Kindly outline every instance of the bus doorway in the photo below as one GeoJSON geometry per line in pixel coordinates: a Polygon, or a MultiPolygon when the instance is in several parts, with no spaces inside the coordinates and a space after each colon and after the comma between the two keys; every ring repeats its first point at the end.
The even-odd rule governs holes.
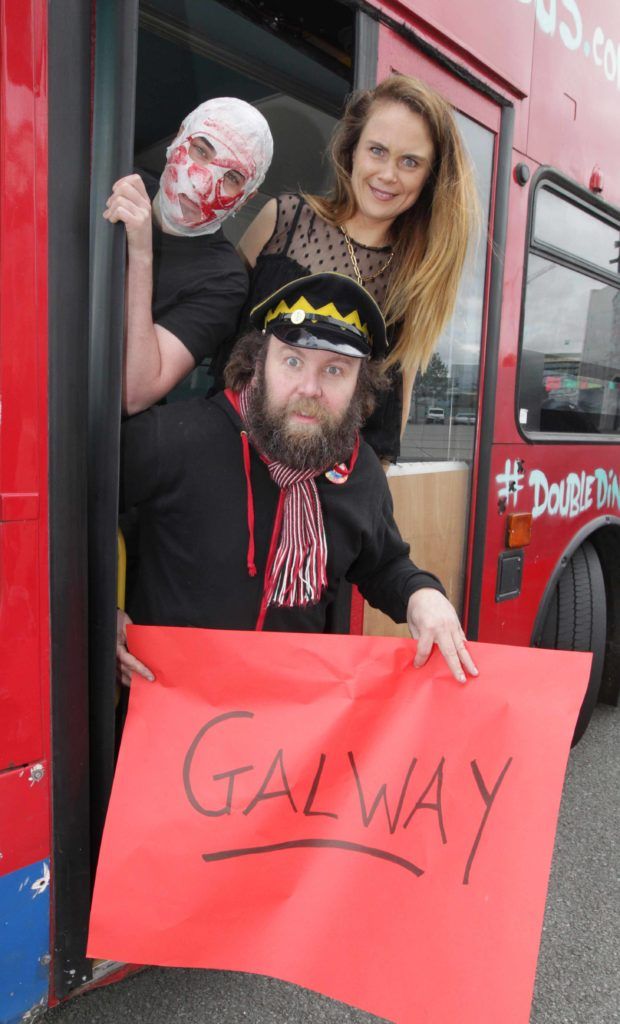
{"type": "MultiPolygon", "coordinates": [[[[323,192],[328,186],[323,152],[347,94],[355,85],[355,52],[364,36],[359,27],[366,20],[346,5],[301,3],[293,15],[285,4],[266,5],[258,18],[252,4],[163,0],[129,5],[116,12],[101,4],[97,10],[94,62],[95,72],[91,173],[90,260],[90,343],[88,359],[87,529],[88,539],[88,701],[84,700],[86,679],[70,681],[59,660],[53,684],[58,743],[55,753],[59,780],[90,776],[77,804],[60,784],[55,791],[55,827],[64,837],[55,844],[54,865],[56,881],[54,978],[58,999],[92,981],[113,976],[123,965],[89,962],[84,955],[92,879],[113,776],[117,731],[114,666],[116,638],[116,581],[125,239],[121,227],[111,228],[101,215],[114,180],[136,169],[159,177],[165,161],[165,151],[185,114],[207,99],[227,94],[255,104],[269,122],[274,139],[275,159],[259,194],[225,228],[231,242],[236,242],[251,218],[271,196],[301,188],[323,192]],[[89,736],[78,757],[63,747],[61,721],[71,707],[75,735],[89,736]]],[[[80,426],[61,422],[70,397],[63,392],[56,402],[55,451],[71,452],[80,426]]],[[[205,393],[210,385],[209,365],[199,365],[168,400],[205,393]]],[[[76,646],[68,622],[59,647],[76,646]]],[[[58,496],[58,531],[67,512],[58,496]]],[[[83,268],[89,257],[83,246],[75,263],[83,268]]],[[[62,345],[62,310],[58,309],[58,347],[62,345]]],[[[58,99],[58,121],[67,101],[58,99]]]]}

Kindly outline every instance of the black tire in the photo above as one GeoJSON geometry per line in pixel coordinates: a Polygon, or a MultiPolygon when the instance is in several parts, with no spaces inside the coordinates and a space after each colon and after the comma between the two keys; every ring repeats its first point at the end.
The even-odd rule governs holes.
{"type": "Polygon", "coordinates": [[[554,591],[541,634],[539,646],[552,649],[579,651],[591,651],[593,655],[591,675],[577,721],[572,746],[576,744],[585,731],[597,701],[602,676],[607,628],[606,598],[604,580],[600,561],[592,542],[586,541],[573,555],[566,566],[554,591]]]}

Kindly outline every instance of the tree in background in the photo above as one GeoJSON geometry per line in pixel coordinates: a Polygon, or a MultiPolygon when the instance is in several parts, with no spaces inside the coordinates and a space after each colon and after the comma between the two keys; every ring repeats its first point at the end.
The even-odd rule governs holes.
{"type": "Polygon", "coordinates": [[[449,377],[448,368],[438,353],[434,353],[431,358],[425,372],[419,375],[416,384],[416,392],[421,397],[429,397],[446,400],[447,396],[449,377]]]}

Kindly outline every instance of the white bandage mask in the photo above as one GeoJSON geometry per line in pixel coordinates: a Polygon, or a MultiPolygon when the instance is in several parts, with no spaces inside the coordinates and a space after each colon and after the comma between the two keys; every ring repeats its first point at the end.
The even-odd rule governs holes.
{"type": "Polygon", "coordinates": [[[266,120],[258,110],[242,100],[234,98],[216,98],[201,104],[184,119],[178,134],[166,151],[167,162],[161,177],[157,202],[163,228],[174,234],[187,235],[209,234],[216,231],[226,217],[240,206],[261,184],[269,167],[273,152],[273,140],[266,120]]]}

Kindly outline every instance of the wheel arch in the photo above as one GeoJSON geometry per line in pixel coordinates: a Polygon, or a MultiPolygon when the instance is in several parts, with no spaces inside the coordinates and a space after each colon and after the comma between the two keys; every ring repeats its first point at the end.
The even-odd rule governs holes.
{"type": "Polygon", "coordinates": [[[617,706],[620,698],[620,572],[614,572],[614,565],[620,568],[620,517],[605,515],[593,520],[576,533],[559,558],[548,581],[538,609],[530,640],[531,646],[539,646],[544,627],[559,580],[574,553],[588,540],[593,544],[600,561],[604,581],[607,610],[607,629],[604,664],[598,700],[617,706]]]}

